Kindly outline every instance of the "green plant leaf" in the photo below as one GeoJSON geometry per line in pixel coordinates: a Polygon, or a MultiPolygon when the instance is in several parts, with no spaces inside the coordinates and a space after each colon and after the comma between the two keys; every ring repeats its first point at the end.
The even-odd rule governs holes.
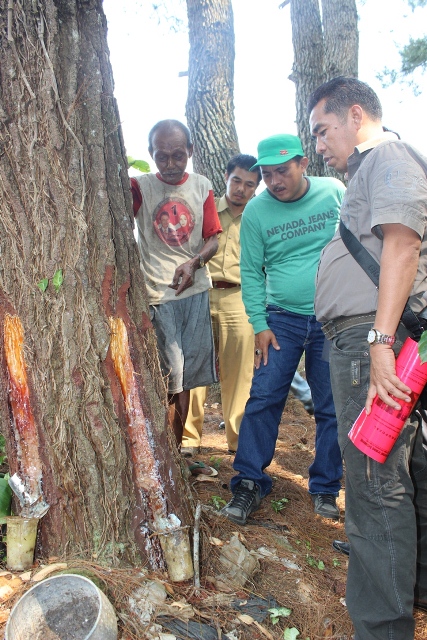
{"type": "Polygon", "coordinates": [[[215,495],[213,495],[212,497],[211,495],[210,501],[214,506],[216,510],[220,510],[221,508],[227,504],[226,501],[219,496],[215,495]]]}
{"type": "Polygon", "coordinates": [[[58,292],[63,282],[63,274],[62,269],[58,269],[55,273],[53,277],[52,282],[55,288],[56,292],[58,292]]]}
{"type": "Polygon", "coordinates": [[[48,286],[48,280],[46,277],[39,282],[38,281],[37,285],[41,292],[45,292],[48,286]]]}
{"type": "Polygon", "coordinates": [[[286,497],[276,500],[271,500],[271,505],[273,510],[277,513],[284,509],[286,505],[289,501],[286,497]]]}
{"type": "Polygon", "coordinates": [[[6,442],[4,437],[1,433],[0,436],[0,465],[4,465],[3,464],[7,459],[6,448],[6,442]]]}
{"type": "Polygon", "coordinates": [[[12,491],[8,483],[9,477],[9,473],[3,476],[5,477],[0,477],[0,518],[11,514],[11,509],[12,491]]]}
{"type": "Polygon", "coordinates": [[[307,564],[308,562],[309,566],[314,567],[316,566],[316,562],[312,555],[306,554],[307,564]]]}
{"type": "Polygon", "coordinates": [[[424,331],[422,334],[418,344],[418,351],[421,362],[423,363],[427,362],[427,331],[424,331]]]}
{"type": "Polygon", "coordinates": [[[219,470],[222,460],[223,459],[219,457],[211,456],[210,459],[210,465],[217,470],[219,470]]]}
{"type": "Polygon", "coordinates": [[[292,628],[287,628],[284,632],[283,639],[286,640],[296,640],[296,639],[300,634],[300,632],[294,627],[292,628]]]}
{"type": "Polygon", "coordinates": [[[137,160],[130,156],[127,156],[128,168],[133,168],[138,170],[143,173],[147,173],[150,172],[150,167],[148,163],[146,161],[142,160],[137,160]]]}
{"type": "Polygon", "coordinates": [[[270,614],[270,619],[272,624],[274,625],[278,623],[281,616],[282,617],[287,617],[292,614],[292,610],[288,608],[284,607],[281,607],[277,608],[267,609],[270,614]]]}

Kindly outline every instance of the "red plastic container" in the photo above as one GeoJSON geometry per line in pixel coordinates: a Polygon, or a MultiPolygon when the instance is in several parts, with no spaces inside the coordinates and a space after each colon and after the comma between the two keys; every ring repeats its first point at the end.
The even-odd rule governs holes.
{"type": "Polygon", "coordinates": [[[369,416],[364,408],[359,415],[349,433],[349,438],[359,450],[380,463],[384,463],[415,405],[422,390],[427,382],[427,363],[422,364],[418,354],[418,343],[411,339],[407,338],[396,360],[396,374],[402,382],[411,388],[411,402],[398,401],[401,405],[401,410],[396,410],[385,404],[377,395],[375,398],[369,416]]]}

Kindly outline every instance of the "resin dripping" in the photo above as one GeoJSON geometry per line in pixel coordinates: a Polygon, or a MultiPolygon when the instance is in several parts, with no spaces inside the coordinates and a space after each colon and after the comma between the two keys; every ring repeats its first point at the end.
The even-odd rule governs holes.
{"type": "Polygon", "coordinates": [[[46,513],[49,507],[43,495],[42,486],[42,467],[39,455],[39,440],[30,401],[25,362],[23,351],[24,333],[21,321],[18,317],[6,314],[4,324],[4,341],[6,361],[9,377],[9,387],[8,394],[13,427],[17,451],[19,473],[15,473],[9,480],[10,485],[21,505],[21,516],[27,518],[40,518],[46,513]]]}
{"type": "Polygon", "coordinates": [[[128,427],[128,439],[134,470],[134,475],[136,486],[143,494],[152,515],[152,528],[158,535],[171,581],[181,581],[189,579],[194,575],[189,540],[188,531],[180,526],[180,521],[175,514],[167,514],[163,484],[153,452],[153,448],[150,441],[149,425],[144,415],[129,349],[127,331],[123,320],[119,318],[110,318],[111,336],[111,354],[116,374],[120,382],[125,404],[128,427]]]}

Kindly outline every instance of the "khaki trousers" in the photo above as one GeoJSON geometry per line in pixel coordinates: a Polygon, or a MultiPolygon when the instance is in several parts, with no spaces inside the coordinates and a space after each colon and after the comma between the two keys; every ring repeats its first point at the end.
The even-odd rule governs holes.
{"type": "MultiPolygon", "coordinates": [[[[243,303],[241,293],[241,286],[228,289],[213,289],[209,290],[212,325],[216,351],[219,363],[219,375],[221,386],[222,405],[228,448],[233,451],[237,451],[238,434],[246,403],[248,399],[254,370],[254,335],[252,326],[248,320],[243,303]]],[[[204,416],[204,407],[209,387],[199,387],[190,391],[190,407],[184,430],[182,447],[195,447],[200,446],[204,416]]]]}

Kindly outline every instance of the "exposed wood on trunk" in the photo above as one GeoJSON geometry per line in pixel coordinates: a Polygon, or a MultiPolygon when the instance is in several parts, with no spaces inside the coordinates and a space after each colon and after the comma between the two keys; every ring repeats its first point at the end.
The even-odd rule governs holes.
{"type": "Polygon", "coordinates": [[[152,424],[145,416],[139,393],[138,385],[130,353],[127,332],[123,320],[119,318],[110,318],[111,336],[111,353],[116,374],[120,382],[125,404],[128,427],[128,440],[132,461],[135,486],[141,493],[141,499],[146,502],[148,522],[144,528],[146,556],[151,558],[151,565],[159,570],[164,569],[163,560],[159,553],[158,545],[151,532],[159,535],[159,541],[164,551],[167,568],[172,580],[182,581],[191,578],[194,573],[190,557],[186,557],[183,547],[188,550],[188,534],[186,538],[187,544],[181,545],[176,554],[169,554],[168,535],[172,530],[180,529],[181,523],[176,514],[168,513],[165,498],[165,484],[159,472],[158,461],[154,455],[152,424]],[[175,580],[174,574],[179,575],[175,580]]]}
{"type": "Polygon", "coordinates": [[[4,325],[4,343],[9,382],[8,388],[10,415],[15,438],[14,443],[16,447],[19,475],[11,476],[14,482],[12,486],[21,504],[20,515],[26,518],[45,515],[48,507],[44,499],[42,488],[42,466],[39,451],[39,439],[32,409],[28,385],[26,366],[23,352],[24,338],[22,323],[18,317],[6,314],[4,325]]]}

